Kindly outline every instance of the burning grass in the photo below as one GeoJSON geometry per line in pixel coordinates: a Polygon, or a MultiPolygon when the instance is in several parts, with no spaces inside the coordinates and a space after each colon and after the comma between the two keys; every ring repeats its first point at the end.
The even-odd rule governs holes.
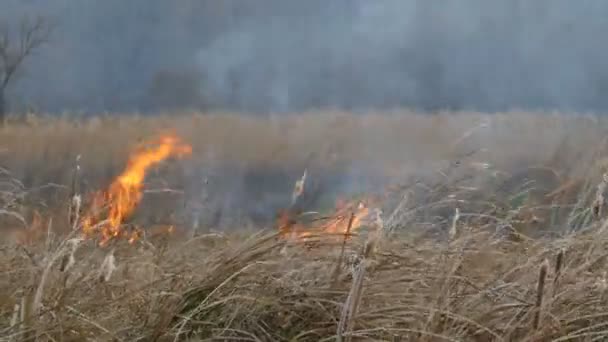
{"type": "MultiPolygon", "coordinates": [[[[144,178],[149,169],[159,163],[173,155],[181,156],[192,153],[191,146],[179,142],[178,138],[170,135],[162,135],[158,141],[158,145],[148,149],[136,151],[130,158],[127,167],[112,183],[107,191],[94,194],[92,207],[83,219],[82,229],[86,235],[92,235],[100,231],[102,236],[100,244],[104,245],[111,239],[124,235],[121,226],[124,222],[134,211],[143,198],[143,192],[144,178]],[[107,211],[107,219],[101,222],[94,221],[104,206],[107,211]]],[[[133,242],[139,234],[136,230],[135,235],[131,234],[128,241],[133,242]]]]}
{"type": "Polygon", "coordinates": [[[371,116],[358,118],[342,115],[287,118],[276,121],[231,117],[179,117],[171,121],[178,135],[193,148],[169,137],[148,149],[132,151],[139,138],[146,139],[168,123],[165,118],[94,119],[88,122],[54,121],[4,127],[0,141],[6,149],[6,170],[0,173],[2,216],[8,232],[18,232],[19,239],[4,239],[0,251],[0,338],[11,341],[57,340],[168,341],[205,340],[288,341],[355,341],[364,340],[533,341],[600,340],[608,336],[606,321],[608,223],[605,212],[606,170],[605,120],[588,117],[543,116],[516,114],[508,115],[371,116]],[[153,227],[134,215],[140,210],[160,211],[166,204],[145,201],[154,186],[162,185],[168,195],[182,190],[171,180],[182,178],[191,183],[177,165],[196,166],[213,162],[235,167],[241,160],[250,167],[268,165],[298,169],[285,194],[285,211],[274,227],[215,232],[198,230],[198,221],[172,219],[153,227]],[[376,194],[365,193],[355,198],[345,197],[333,208],[309,208],[300,204],[320,170],[344,170],[361,162],[374,165],[391,184],[376,194]],[[93,203],[78,199],[108,188],[103,197],[109,220],[101,244],[84,233],[93,203]],[[104,238],[129,225],[140,225],[142,234],[136,240],[104,238]],[[34,177],[29,168],[40,162],[35,157],[64,160],[56,174],[40,167],[34,177]],[[33,142],[20,151],[9,137],[27,133],[33,142]],[[45,192],[34,179],[48,179],[51,174],[59,175],[45,192]],[[170,164],[165,157],[186,152],[190,157],[170,164]],[[95,172],[109,164],[108,179],[95,172]],[[210,144],[217,148],[212,156],[204,153],[210,144]],[[111,142],[105,134],[112,128],[111,142]]]}

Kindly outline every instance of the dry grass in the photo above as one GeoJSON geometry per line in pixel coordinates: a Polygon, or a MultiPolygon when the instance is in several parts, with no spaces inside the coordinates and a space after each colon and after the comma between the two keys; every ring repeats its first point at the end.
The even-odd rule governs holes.
{"type": "MultiPolygon", "coordinates": [[[[530,341],[601,340],[608,336],[606,314],[608,224],[603,213],[607,121],[598,118],[526,113],[496,114],[459,113],[430,116],[403,113],[357,116],[341,113],[314,114],[273,120],[245,118],[234,115],[201,116],[97,118],[88,121],[36,118],[6,126],[0,134],[3,167],[11,171],[1,176],[4,231],[27,231],[30,239],[21,245],[5,238],[0,251],[0,339],[10,341],[52,340],[141,341],[229,340],[234,341],[412,340],[427,341],[530,341]],[[179,190],[191,185],[195,176],[207,167],[294,170],[293,182],[300,177],[304,168],[314,169],[310,177],[362,167],[393,186],[381,190],[382,223],[364,228],[352,239],[321,237],[314,245],[284,240],[272,228],[215,233],[148,236],[133,245],[118,240],[101,249],[91,240],[78,241],[68,222],[69,197],[76,155],[81,155],[81,193],[96,190],[119,172],[127,158],[129,146],[163,129],[173,129],[194,146],[192,160],[166,164],[152,174],[147,188],[163,186],[179,190]]],[[[157,212],[165,202],[142,202],[142,208],[157,212]]],[[[171,218],[186,231],[192,222],[171,218]]],[[[285,192],[287,206],[292,192],[285,192]]]]}
{"type": "Polygon", "coordinates": [[[607,120],[590,117],[568,117],[556,114],[508,113],[489,116],[479,113],[457,113],[428,116],[412,113],[372,113],[361,116],[337,112],[304,114],[285,118],[269,118],[259,119],[230,114],[201,115],[187,114],[148,118],[143,116],[97,117],[87,120],[63,119],[36,117],[5,127],[0,136],[0,148],[4,166],[31,184],[45,184],[49,181],[65,184],[69,183],[72,164],[77,155],[82,155],[81,165],[92,183],[112,176],[124,165],[130,146],[163,130],[173,130],[193,145],[197,163],[229,163],[252,166],[301,168],[313,162],[320,165],[337,167],[355,162],[370,163],[390,174],[412,165],[456,158],[460,154],[481,147],[487,149],[479,156],[500,169],[516,163],[553,163],[555,167],[567,168],[568,172],[583,169],[574,166],[582,156],[580,154],[603,143],[607,120]]]}

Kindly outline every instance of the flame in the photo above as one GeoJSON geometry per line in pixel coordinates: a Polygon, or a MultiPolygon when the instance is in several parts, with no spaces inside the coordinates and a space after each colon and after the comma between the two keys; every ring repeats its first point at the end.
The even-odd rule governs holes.
{"type": "MultiPolygon", "coordinates": [[[[350,215],[344,214],[344,213],[338,216],[331,222],[325,226],[324,230],[326,233],[337,234],[346,234],[351,233],[359,229],[362,225],[363,221],[369,214],[369,208],[360,202],[356,209],[351,211],[350,215]],[[352,214],[352,224],[350,222],[352,214]]],[[[347,207],[344,211],[350,211],[347,207]]]]}
{"type": "Polygon", "coordinates": [[[348,237],[353,234],[363,226],[365,221],[370,214],[370,208],[363,202],[358,202],[348,203],[344,201],[338,201],[336,210],[332,216],[322,224],[315,227],[307,227],[297,222],[291,217],[287,211],[281,212],[279,216],[279,230],[282,236],[297,240],[305,240],[316,235],[326,234],[331,235],[335,235],[341,239],[344,236],[348,237]]]}
{"type": "Polygon", "coordinates": [[[82,224],[85,235],[90,235],[99,229],[101,236],[101,246],[113,238],[117,237],[124,233],[131,244],[139,238],[140,234],[137,230],[129,234],[125,233],[121,230],[121,225],[127,217],[131,215],[143,197],[143,183],[148,170],[171,156],[182,156],[191,154],[192,150],[190,145],[182,143],[175,136],[162,136],[155,147],[136,151],[129,159],[126,169],[114,180],[106,191],[94,194],[90,214],[83,218],[82,224]],[[103,209],[107,208],[107,218],[94,225],[95,219],[103,209]]]}

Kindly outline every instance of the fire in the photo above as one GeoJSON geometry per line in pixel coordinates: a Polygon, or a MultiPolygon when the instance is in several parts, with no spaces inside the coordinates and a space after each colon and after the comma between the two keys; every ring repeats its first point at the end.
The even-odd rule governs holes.
{"type": "Polygon", "coordinates": [[[279,217],[279,229],[283,237],[287,237],[298,240],[308,238],[317,235],[323,234],[341,236],[348,236],[353,234],[363,226],[365,221],[370,215],[370,208],[363,202],[356,202],[350,203],[340,202],[337,206],[335,213],[330,217],[322,221],[322,223],[312,227],[305,227],[301,224],[296,222],[287,212],[282,212],[279,217]]]}
{"type": "Polygon", "coordinates": [[[363,221],[369,214],[369,208],[362,203],[360,203],[355,210],[352,210],[350,215],[346,215],[343,213],[326,226],[324,230],[326,233],[337,234],[347,234],[355,231],[359,229],[362,225],[363,221]]]}
{"type": "Polygon", "coordinates": [[[99,229],[101,236],[101,244],[103,245],[113,238],[123,235],[132,243],[139,238],[140,233],[136,231],[128,233],[122,231],[121,226],[125,219],[131,215],[143,197],[143,183],[148,170],[171,156],[179,157],[191,154],[192,150],[191,146],[181,142],[174,136],[168,135],[161,137],[156,146],[148,149],[140,149],[130,157],[126,169],[112,182],[107,191],[99,192],[94,195],[90,214],[83,218],[82,224],[84,233],[90,235],[99,229]],[[95,219],[103,209],[107,209],[107,216],[104,221],[95,219]]]}

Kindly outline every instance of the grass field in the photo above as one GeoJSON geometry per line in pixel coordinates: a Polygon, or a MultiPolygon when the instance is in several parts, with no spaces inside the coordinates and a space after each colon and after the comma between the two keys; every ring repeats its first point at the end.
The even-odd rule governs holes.
{"type": "Polygon", "coordinates": [[[0,130],[1,181],[0,308],[0,340],[13,341],[334,341],[598,341],[608,337],[607,221],[605,217],[605,194],[608,183],[608,121],[604,118],[545,113],[445,113],[426,115],[405,112],[356,114],[323,111],[275,118],[254,118],[231,114],[178,114],[167,116],[100,116],[88,119],[28,117],[12,121],[0,130]],[[120,228],[138,226],[144,233],[133,243],[115,238],[100,247],[95,236],[82,236],[82,218],[86,216],[91,194],[107,188],[125,168],[134,149],[144,141],[169,132],[193,147],[190,156],[170,158],[148,170],[141,202],[120,228]],[[377,216],[341,228],[331,236],[317,230],[303,238],[284,233],[295,229],[305,231],[314,223],[301,212],[316,211],[342,222],[352,213],[337,203],[360,203],[377,216]],[[306,169],[307,175],[301,208],[289,211],[291,223],[287,228],[274,225],[276,208],[291,209],[292,190],[306,169]],[[266,213],[264,220],[253,217],[259,211],[266,213]]]}

